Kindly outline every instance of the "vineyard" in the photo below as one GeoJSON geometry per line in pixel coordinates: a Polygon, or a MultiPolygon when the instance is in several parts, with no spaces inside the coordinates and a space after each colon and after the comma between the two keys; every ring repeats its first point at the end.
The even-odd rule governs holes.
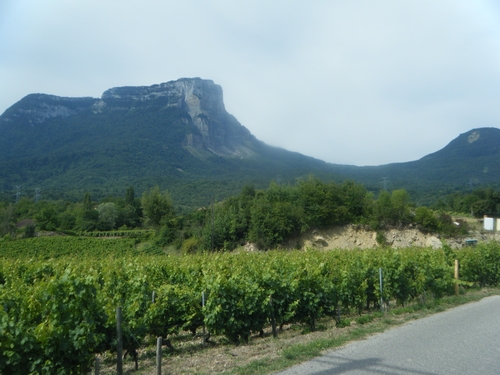
{"type": "Polygon", "coordinates": [[[163,254],[162,250],[156,247],[150,246],[137,250],[137,240],[129,238],[106,238],[106,239],[87,237],[71,237],[38,237],[25,239],[21,241],[0,242],[0,258],[21,259],[29,259],[33,258],[38,260],[45,259],[53,259],[62,257],[95,258],[114,256],[154,254],[163,254]]]}
{"type": "Polygon", "coordinates": [[[204,325],[211,334],[222,335],[234,343],[247,342],[252,332],[258,332],[272,325],[301,324],[314,330],[317,320],[328,315],[338,320],[338,308],[362,314],[364,310],[378,308],[380,299],[403,305],[418,297],[427,296],[439,297],[454,292],[453,263],[456,258],[460,263],[460,281],[465,285],[497,285],[500,280],[500,244],[492,243],[457,251],[421,249],[396,250],[384,249],[359,251],[297,252],[274,251],[255,253],[216,253],[200,255],[172,256],[150,254],[136,250],[132,239],[59,238],[38,238],[2,243],[0,250],[0,373],[80,374],[89,369],[96,354],[116,350],[116,307],[123,307],[123,348],[134,354],[148,335],[165,337],[185,331],[199,332],[204,325]],[[383,292],[379,288],[379,267],[383,270],[383,292]],[[202,305],[202,292],[206,301],[202,305]]]}

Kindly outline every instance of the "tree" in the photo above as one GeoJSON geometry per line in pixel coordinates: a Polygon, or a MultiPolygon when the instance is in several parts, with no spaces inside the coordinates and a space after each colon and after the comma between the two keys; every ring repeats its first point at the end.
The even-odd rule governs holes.
{"type": "Polygon", "coordinates": [[[289,188],[282,188],[276,184],[272,184],[269,190],[259,194],[255,198],[251,210],[251,214],[250,227],[248,235],[249,240],[256,243],[259,248],[266,249],[273,248],[282,242],[291,235],[300,232],[301,226],[301,219],[304,215],[302,208],[292,203],[289,188]]]}
{"type": "Polygon", "coordinates": [[[121,215],[119,216],[121,220],[121,224],[125,225],[130,228],[139,227],[141,222],[140,219],[142,215],[141,211],[140,202],[135,199],[135,195],[134,188],[131,186],[127,188],[125,198],[125,203],[124,207],[120,211],[121,215]]]}
{"type": "Polygon", "coordinates": [[[92,210],[92,202],[89,191],[84,195],[83,205],[84,211],[85,209],[87,211],[92,210]]]}
{"type": "Polygon", "coordinates": [[[402,189],[392,191],[392,194],[386,191],[382,191],[374,205],[374,219],[378,228],[390,225],[402,225],[407,224],[410,220],[410,204],[411,202],[410,197],[406,190],[402,189]]]}
{"type": "Polygon", "coordinates": [[[55,231],[59,226],[59,222],[58,213],[52,205],[48,204],[39,211],[35,216],[35,218],[37,225],[40,230],[55,231]]]}
{"type": "Polygon", "coordinates": [[[14,212],[14,206],[11,204],[3,208],[0,208],[0,236],[3,236],[2,237],[7,234],[13,233],[15,229],[14,220],[15,217],[14,212]]]}
{"type": "Polygon", "coordinates": [[[34,213],[36,210],[34,201],[26,197],[21,197],[21,198],[14,206],[17,219],[19,220],[28,218],[32,218],[34,213]]]}
{"type": "Polygon", "coordinates": [[[415,223],[423,228],[423,229],[431,231],[437,231],[439,223],[437,218],[432,210],[424,206],[416,208],[415,213],[415,223]]]}
{"type": "Polygon", "coordinates": [[[89,191],[84,195],[83,206],[77,216],[76,226],[79,230],[86,231],[91,231],[96,229],[97,223],[99,219],[99,214],[93,207],[93,206],[89,191]]]}
{"type": "Polygon", "coordinates": [[[163,193],[160,190],[159,186],[155,186],[149,192],[144,192],[141,201],[146,224],[155,227],[159,227],[162,223],[166,223],[168,219],[174,216],[173,203],[167,191],[163,193]]]}
{"type": "Polygon", "coordinates": [[[411,201],[410,197],[408,193],[405,189],[399,189],[393,191],[391,195],[392,206],[393,210],[393,219],[395,223],[402,225],[407,224],[410,220],[409,221],[410,211],[410,205],[411,201]]]}
{"type": "Polygon", "coordinates": [[[375,225],[378,228],[384,227],[393,223],[393,209],[392,204],[391,197],[390,193],[384,190],[380,192],[378,199],[374,202],[373,215],[374,215],[375,225]]]}
{"type": "Polygon", "coordinates": [[[59,215],[59,219],[60,229],[63,230],[70,230],[74,228],[76,224],[76,220],[75,213],[71,211],[67,210],[68,211],[63,212],[59,215]]]}
{"type": "Polygon", "coordinates": [[[100,230],[110,230],[114,228],[118,214],[118,210],[115,204],[116,203],[109,202],[105,203],[101,203],[97,208],[99,215],[99,221],[98,225],[100,230]]]}
{"type": "Polygon", "coordinates": [[[135,194],[134,189],[132,186],[129,186],[126,191],[125,202],[126,205],[134,205],[135,194]]]}

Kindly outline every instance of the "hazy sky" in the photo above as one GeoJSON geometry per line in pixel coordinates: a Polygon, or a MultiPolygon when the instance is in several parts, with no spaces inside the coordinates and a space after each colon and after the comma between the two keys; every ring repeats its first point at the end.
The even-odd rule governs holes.
{"type": "Polygon", "coordinates": [[[0,113],[29,93],[42,93],[75,97],[86,96],[99,97],[108,87],[150,85],[186,77],[199,77],[212,80],[223,87],[226,108],[261,141],[334,163],[362,165],[372,165],[415,160],[440,149],[461,133],[477,127],[500,127],[500,6],[498,1],[468,0],[310,1],[158,0],[0,0],[0,113]]]}

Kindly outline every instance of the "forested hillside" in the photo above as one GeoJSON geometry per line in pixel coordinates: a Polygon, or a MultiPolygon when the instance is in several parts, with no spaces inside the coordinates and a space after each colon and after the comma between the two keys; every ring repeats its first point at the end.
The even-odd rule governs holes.
{"type": "Polygon", "coordinates": [[[40,191],[44,199],[78,201],[88,191],[95,199],[123,195],[128,186],[133,186],[139,195],[157,185],[170,191],[177,210],[186,212],[235,195],[247,184],[263,190],[273,181],[277,183],[293,183],[298,179],[305,179],[311,173],[325,182],[354,180],[376,194],[382,189],[408,191],[416,203],[429,205],[449,193],[469,191],[475,187],[500,186],[500,130],[495,128],[478,128],[462,134],[441,150],[411,162],[366,167],[332,164],[293,152],[269,146],[258,140],[224,108],[221,87],[208,80],[193,77],[146,87],[120,87],[107,90],[100,98],[66,98],[42,94],[29,95],[13,105],[0,116],[0,199],[13,202],[16,193],[32,198],[40,191]]]}
{"type": "Polygon", "coordinates": [[[175,210],[175,202],[169,194],[157,186],[136,197],[133,187],[128,188],[125,196],[94,200],[90,193],[85,193],[80,202],[42,200],[37,202],[23,197],[17,204],[0,202],[0,234],[6,242],[10,239],[34,236],[37,232],[56,231],[69,235],[92,236],[133,236],[149,243],[154,251],[162,252],[167,249],[188,253],[217,250],[231,250],[250,242],[263,249],[280,247],[291,238],[312,229],[318,229],[347,224],[358,224],[379,232],[377,239],[380,245],[384,245],[383,231],[388,228],[404,228],[411,225],[421,230],[440,234],[445,237],[467,233],[467,226],[453,224],[449,211],[461,215],[470,215],[472,209],[474,216],[481,217],[485,214],[496,214],[500,205],[500,191],[492,189],[478,189],[466,195],[455,193],[438,202],[432,207],[418,206],[406,190],[382,191],[376,196],[362,185],[351,181],[341,183],[325,182],[312,176],[294,184],[281,184],[273,183],[266,189],[256,189],[251,185],[247,185],[236,195],[221,201],[216,201],[205,207],[184,214],[175,210]],[[16,224],[24,221],[26,226],[21,229],[16,229],[16,224]]]}
{"type": "Polygon", "coordinates": [[[390,190],[404,188],[421,204],[434,204],[438,199],[455,192],[460,193],[470,192],[479,187],[500,187],[500,129],[494,128],[477,128],[460,135],[449,143],[446,147],[434,153],[427,155],[416,161],[369,167],[345,167],[338,169],[337,173],[365,184],[369,190],[375,191],[384,187],[390,190]]]}
{"type": "Polygon", "coordinates": [[[7,110],[0,118],[0,193],[5,200],[10,200],[17,187],[22,187],[23,196],[35,197],[35,189],[40,188],[45,199],[79,200],[86,191],[100,199],[106,196],[123,194],[127,186],[133,186],[139,194],[156,185],[168,190],[175,199],[177,208],[188,211],[210,203],[213,197],[220,200],[235,194],[246,184],[252,184],[259,188],[266,188],[271,181],[292,182],[311,173],[331,179],[336,177],[327,163],[302,155],[266,145],[259,141],[231,115],[225,111],[222,99],[222,89],[211,81],[196,79],[183,79],[147,87],[129,87],[109,89],[100,99],[88,98],[66,98],[37,94],[27,96],[7,110]]]}

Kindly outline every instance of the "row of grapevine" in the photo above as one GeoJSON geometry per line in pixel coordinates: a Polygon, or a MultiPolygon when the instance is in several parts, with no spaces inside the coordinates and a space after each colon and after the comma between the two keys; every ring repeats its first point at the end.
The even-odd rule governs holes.
{"type": "Polygon", "coordinates": [[[38,259],[50,259],[68,256],[75,257],[88,257],[97,258],[109,256],[138,255],[144,255],[144,253],[157,254],[164,254],[161,249],[154,247],[145,247],[141,250],[136,249],[136,240],[129,238],[105,238],[77,237],[68,236],[62,237],[36,237],[15,241],[3,242],[0,246],[0,258],[25,259],[35,258],[38,259]]]}
{"type": "Polygon", "coordinates": [[[83,231],[75,232],[75,235],[82,237],[102,237],[106,238],[123,237],[128,237],[135,238],[147,235],[151,235],[155,232],[151,230],[115,230],[113,231],[83,231]]]}
{"type": "Polygon", "coordinates": [[[223,335],[233,342],[248,340],[250,334],[268,327],[272,318],[279,325],[293,322],[309,325],[313,330],[318,319],[325,316],[335,316],[338,306],[360,312],[370,306],[376,307],[381,296],[378,286],[378,268],[384,269],[384,299],[404,304],[425,292],[440,296],[453,291],[453,259],[460,258],[462,279],[472,283],[497,285],[500,280],[500,245],[495,243],[455,252],[426,249],[393,250],[280,252],[198,255],[177,257],[169,256],[133,256],[126,253],[120,257],[75,258],[67,256],[49,259],[17,260],[5,257],[0,258],[0,373],[27,373],[67,374],[80,373],[87,369],[96,353],[112,350],[115,346],[116,306],[122,306],[124,347],[133,354],[147,335],[167,336],[185,330],[195,331],[204,324],[211,333],[223,335]],[[206,295],[206,305],[202,307],[201,292],[206,295]]]}

